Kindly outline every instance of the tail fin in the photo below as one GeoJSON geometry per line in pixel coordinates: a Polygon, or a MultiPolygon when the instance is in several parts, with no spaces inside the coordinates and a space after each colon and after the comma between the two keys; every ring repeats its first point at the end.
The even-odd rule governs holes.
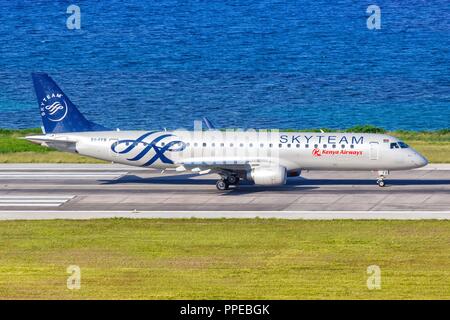
{"type": "Polygon", "coordinates": [[[207,117],[203,117],[203,121],[208,129],[209,130],[215,130],[215,126],[211,123],[207,117]]]}
{"type": "Polygon", "coordinates": [[[108,129],[102,126],[87,120],[52,79],[45,73],[33,73],[32,78],[39,106],[45,133],[83,132],[88,131],[107,131],[108,129]]]}

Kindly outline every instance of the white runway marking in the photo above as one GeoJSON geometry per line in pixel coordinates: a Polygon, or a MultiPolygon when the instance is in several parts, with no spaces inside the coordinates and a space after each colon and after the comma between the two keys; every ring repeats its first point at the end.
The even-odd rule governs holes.
{"type": "Polygon", "coordinates": [[[16,196],[2,195],[0,198],[0,207],[58,207],[73,198],[75,196],[16,196]]]}
{"type": "Polygon", "coordinates": [[[5,176],[12,175],[52,175],[50,176],[57,175],[69,175],[67,176],[74,175],[116,175],[125,174],[129,172],[100,172],[90,171],[92,172],[77,171],[61,172],[59,173],[43,171],[28,172],[24,171],[10,171],[4,172],[0,171],[0,176],[7,175],[5,176]]]}
{"type": "Polygon", "coordinates": [[[111,172],[75,172],[77,171],[53,172],[38,171],[34,172],[14,171],[0,171],[0,180],[24,180],[31,179],[35,180],[42,179],[97,179],[101,178],[108,179],[114,179],[129,173],[125,171],[111,172]]]}
{"type": "Polygon", "coordinates": [[[450,220],[450,211],[321,211],[220,211],[210,212],[188,211],[143,211],[139,212],[129,211],[34,211],[0,211],[0,220],[34,220],[67,219],[81,220],[94,219],[117,218],[150,219],[187,219],[191,218],[210,219],[247,219],[251,218],[274,219],[305,220],[335,220],[339,219],[352,220],[446,220],[450,220]]]}
{"type": "Polygon", "coordinates": [[[58,164],[54,163],[40,163],[20,164],[8,163],[6,164],[0,164],[0,171],[4,171],[13,170],[17,171],[34,170],[57,171],[77,171],[75,170],[84,171],[127,171],[131,170],[135,171],[148,170],[148,168],[134,167],[124,165],[116,164],[78,164],[62,163],[58,164]]]}

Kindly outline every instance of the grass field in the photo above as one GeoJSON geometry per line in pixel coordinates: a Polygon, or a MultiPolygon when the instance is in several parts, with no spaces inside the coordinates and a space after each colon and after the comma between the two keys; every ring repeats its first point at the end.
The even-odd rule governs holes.
{"type": "Polygon", "coordinates": [[[0,297],[4,299],[26,298],[67,299],[77,298],[128,299],[132,298],[165,299],[386,299],[425,299],[450,297],[450,221],[296,221],[274,220],[137,220],[114,219],[82,221],[0,221],[0,297]],[[78,265],[81,269],[81,290],[69,290],[66,286],[67,277],[66,268],[70,265],[78,265]],[[368,290],[366,283],[368,265],[378,265],[381,269],[381,290],[368,290]]]}
{"type": "MultiPolygon", "coordinates": [[[[34,144],[20,138],[26,135],[33,134],[41,134],[41,129],[14,130],[0,129],[0,163],[102,163],[102,161],[73,154],[60,152],[34,144]]],[[[386,132],[403,140],[427,157],[430,162],[437,163],[450,163],[450,130],[444,128],[444,130],[424,132],[404,131],[386,132]]],[[[381,133],[386,131],[372,126],[358,126],[341,131],[356,132],[366,132],[381,133]]],[[[317,131],[317,129],[306,129],[303,131],[317,131]]],[[[329,128],[324,131],[332,131],[329,128]]],[[[298,130],[286,130],[289,131],[300,131],[298,130]]]]}
{"type": "Polygon", "coordinates": [[[37,134],[41,134],[41,129],[12,130],[0,129],[0,163],[102,163],[102,161],[65,152],[61,152],[34,144],[20,138],[28,135],[37,134]]]}
{"type": "Polygon", "coordinates": [[[48,152],[34,152],[30,151],[24,152],[4,153],[0,153],[0,163],[107,163],[103,161],[70,153],[49,150],[48,152]]]}

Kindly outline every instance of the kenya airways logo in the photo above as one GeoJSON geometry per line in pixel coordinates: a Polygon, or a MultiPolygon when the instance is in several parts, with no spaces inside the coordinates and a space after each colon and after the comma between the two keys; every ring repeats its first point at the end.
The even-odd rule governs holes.
{"type": "Polygon", "coordinates": [[[313,149],[312,154],[313,156],[317,157],[321,156],[321,152],[320,149],[313,149]]]}
{"type": "Polygon", "coordinates": [[[312,150],[312,155],[315,157],[319,157],[325,155],[344,155],[357,156],[361,156],[363,155],[363,151],[357,150],[321,150],[316,148],[312,150]]]}
{"type": "Polygon", "coordinates": [[[66,116],[68,112],[67,104],[62,94],[58,93],[59,94],[49,94],[45,96],[42,100],[40,105],[41,115],[51,121],[56,122],[63,120],[66,116]]]}

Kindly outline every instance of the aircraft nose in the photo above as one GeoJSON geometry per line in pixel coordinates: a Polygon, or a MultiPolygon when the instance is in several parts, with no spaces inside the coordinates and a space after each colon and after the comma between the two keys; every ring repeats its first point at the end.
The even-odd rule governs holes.
{"type": "Polygon", "coordinates": [[[418,153],[416,153],[416,154],[413,161],[417,165],[418,169],[420,167],[426,166],[428,164],[428,160],[420,154],[418,153]]]}

